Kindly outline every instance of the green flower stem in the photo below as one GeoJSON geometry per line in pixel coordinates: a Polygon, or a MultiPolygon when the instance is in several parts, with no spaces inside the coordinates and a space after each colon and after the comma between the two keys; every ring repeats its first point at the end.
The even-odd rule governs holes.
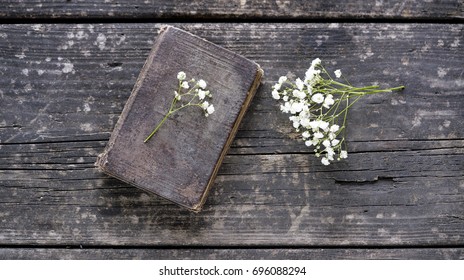
{"type": "Polygon", "coordinates": [[[193,97],[190,101],[190,102],[178,108],[174,109],[176,102],[177,104],[177,99],[174,98],[171,104],[171,106],[168,113],[166,114],[160,122],[150,134],[144,141],[144,143],[145,143],[151,139],[156,133],[159,129],[169,117],[170,116],[176,112],[186,107],[193,105],[199,105],[197,104],[191,104],[192,100],[193,102],[193,97]]]}
{"type": "MultiPolygon", "coordinates": [[[[158,124],[155,128],[150,134],[144,141],[144,143],[145,143],[151,139],[157,132],[168,118],[173,114],[182,109],[191,106],[197,106],[203,109],[202,105],[199,103],[192,103],[198,95],[199,94],[191,94],[199,87],[196,85],[187,92],[183,94],[179,94],[180,97],[191,95],[192,97],[188,103],[180,106],[181,107],[175,108],[178,101],[178,99],[177,98],[173,98],[168,112],[158,124]]],[[[180,91],[181,87],[179,86],[178,92],[180,91]]]]}
{"type": "Polygon", "coordinates": [[[209,104],[209,102],[205,101],[205,97],[212,98],[211,94],[209,90],[205,90],[207,86],[207,82],[201,79],[197,81],[194,79],[187,80],[185,72],[181,71],[177,73],[177,78],[178,82],[176,91],[174,91],[174,96],[171,102],[168,112],[163,116],[162,120],[158,123],[153,131],[145,138],[144,143],[148,142],[158,131],[168,118],[175,113],[180,110],[190,106],[196,106],[202,109],[205,113],[206,117],[211,114],[215,111],[213,104],[209,104]],[[196,83],[192,86],[190,86],[189,83],[196,83]]]}
{"type": "Polygon", "coordinates": [[[164,117],[156,127],[151,133],[144,141],[144,143],[145,143],[151,139],[156,133],[159,129],[172,113],[171,110],[169,113],[164,116],[164,117]]]}

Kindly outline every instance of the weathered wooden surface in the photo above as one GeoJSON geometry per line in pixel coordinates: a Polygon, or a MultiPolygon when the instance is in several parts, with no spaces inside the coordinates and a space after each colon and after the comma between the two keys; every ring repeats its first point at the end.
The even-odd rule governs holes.
{"type": "Polygon", "coordinates": [[[462,0],[452,0],[430,1],[425,0],[365,1],[361,0],[339,1],[334,0],[316,1],[288,1],[280,0],[270,1],[224,0],[216,1],[210,0],[190,1],[174,0],[148,1],[144,0],[124,1],[104,1],[98,0],[82,1],[16,0],[0,0],[0,17],[8,19],[122,19],[126,20],[181,19],[241,19],[255,19],[259,18],[272,19],[389,19],[464,19],[464,8],[462,0]]]}
{"type": "MultiPolygon", "coordinates": [[[[363,258],[364,252],[372,252],[374,258],[462,258],[464,239],[464,131],[463,24],[314,24],[259,24],[211,23],[207,24],[174,24],[258,62],[265,71],[265,78],[225,159],[203,212],[195,214],[101,174],[92,164],[104,147],[161,25],[151,24],[31,24],[0,25],[0,246],[14,246],[0,251],[0,257],[23,258],[45,257],[94,258],[116,257],[112,251],[77,251],[14,248],[66,246],[256,246],[339,246],[354,248],[362,246],[399,246],[404,249],[335,252],[332,258],[363,258]],[[353,84],[376,82],[384,86],[406,85],[405,92],[372,96],[359,101],[350,113],[348,126],[349,160],[324,167],[294,136],[291,126],[270,95],[271,85],[283,74],[303,75],[311,60],[319,56],[331,70],[341,68],[353,84]],[[407,247],[457,247],[445,249],[408,250],[407,247]]],[[[324,252],[282,250],[279,256],[324,256],[324,252]]],[[[156,258],[158,251],[124,252],[127,258],[156,258]]],[[[201,253],[185,250],[178,253],[181,258],[201,258],[201,253]]],[[[204,251],[204,255],[213,258],[226,252],[216,254],[204,251]]],[[[256,254],[265,259],[266,251],[257,250],[256,254]]],[[[238,250],[235,256],[252,256],[238,250]]]]}
{"type": "Polygon", "coordinates": [[[257,259],[356,259],[414,259],[418,258],[426,260],[454,259],[459,260],[464,259],[464,249],[460,248],[424,248],[392,249],[388,248],[380,249],[337,249],[333,248],[319,249],[271,249],[265,248],[257,249],[253,248],[247,249],[187,249],[183,248],[171,249],[142,249],[138,248],[126,249],[119,249],[115,248],[109,249],[48,249],[44,248],[34,249],[0,249],[0,260],[5,259],[89,259],[93,260],[122,259],[151,259],[155,260],[162,259],[209,259],[213,260],[248,259],[252,260],[257,259]]]}
{"type": "Polygon", "coordinates": [[[220,172],[203,213],[193,214],[101,174],[92,166],[96,156],[103,148],[150,48],[159,24],[55,25],[1,25],[1,134],[1,208],[0,242],[5,245],[317,245],[450,245],[463,246],[464,180],[463,130],[462,25],[375,24],[185,24],[180,26],[258,62],[265,70],[267,77],[254,100],[220,172]],[[345,69],[352,83],[377,82],[385,86],[406,85],[405,92],[373,96],[360,101],[350,114],[349,125],[350,159],[324,168],[299,142],[292,139],[291,127],[269,95],[270,87],[279,76],[288,72],[301,75],[313,57],[319,57],[333,67],[345,69]]]}

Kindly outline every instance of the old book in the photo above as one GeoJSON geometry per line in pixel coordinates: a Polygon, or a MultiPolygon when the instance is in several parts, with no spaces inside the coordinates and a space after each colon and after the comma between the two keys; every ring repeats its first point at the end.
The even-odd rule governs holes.
{"type": "Polygon", "coordinates": [[[236,133],[240,123],[259,85],[263,72],[259,65],[239,55],[178,28],[169,26],[162,28],[147,59],[104,151],[98,158],[96,164],[103,172],[144,190],[154,193],[171,201],[194,211],[200,211],[212,186],[221,163],[236,133]],[[212,102],[216,111],[208,117],[204,117],[204,113],[199,107],[182,109],[170,117],[150,140],[144,144],[145,139],[168,111],[178,85],[177,74],[183,70],[189,78],[203,79],[208,83],[207,87],[213,95],[212,102]]]}

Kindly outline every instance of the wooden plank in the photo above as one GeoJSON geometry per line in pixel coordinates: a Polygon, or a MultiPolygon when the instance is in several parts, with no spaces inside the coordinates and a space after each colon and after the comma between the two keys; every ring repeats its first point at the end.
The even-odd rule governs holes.
{"type": "Polygon", "coordinates": [[[393,248],[377,249],[338,249],[334,248],[318,249],[229,249],[184,249],[180,248],[174,249],[44,249],[40,248],[30,249],[19,248],[15,249],[6,249],[4,248],[0,250],[0,260],[8,259],[11,260],[49,259],[84,260],[110,260],[146,259],[155,260],[178,259],[190,260],[195,259],[225,260],[242,259],[266,259],[264,260],[280,259],[293,260],[291,259],[332,260],[336,259],[353,260],[397,259],[402,260],[408,259],[423,260],[460,260],[464,259],[464,249],[460,248],[409,248],[397,249],[393,248]]]}
{"type": "Polygon", "coordinates": [[[115,246],[176,245],[243,246],[247,245],[330,246],[462,246],[464,242],[464,186],[463,83],[462,74],[463,48],[462,43],[463,25],[425,24],[211,24],[176,25],[258,62],[265,70],[265,80],[245,117],[231,150],[225,159],[203,213],[194,214],[99,173],[93,165],[96,155],[102,151],[149,51],[160,24],[0,25],[0,96],[2,110],[0,114],[0,243],[4,245],[104,245],[115,246]],[[323,167],[295,137],[285,115],[279,112],[277,103],[270,97],[271,86],[280,76],[289,72],[301,76],[314,57],[320,57],[331,69],[341,68],[353,84],[376,82],[384,86],[407,85],[405,92],[372,96],[358,102],[350,114],[348,137],[350,153],[347,161],[323,167]]]}
{"type": "Polygon", "coordinates": [[[405,1],[377,1],[373,3],[369,1],[356,0],[344,1],[327,0],[323,1],[248,1],[244,0],[224,1],[202,0],[193,2],[176,0],[150,1],[141,0],[129,1],[101,1],[97,0],[85,1],[55,1],[33,0],[8,1],[3,0],[0,6],[0,16],[4,19],[132,19],[143,20],[166,19],[222,19],[298,19],[302,20],[319,19],[412,19],[421,20],[463,19],[464,15],[462,1],[458,0],[430,1],[413,0],[405,1]]]}

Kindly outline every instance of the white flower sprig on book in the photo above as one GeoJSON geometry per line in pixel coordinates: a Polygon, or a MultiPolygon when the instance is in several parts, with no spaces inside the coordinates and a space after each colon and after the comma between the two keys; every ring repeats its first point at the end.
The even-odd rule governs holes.
{"type": "MultiPolygon", "coordinates": [[[[379,89],[379,86],[354,87],[349,82],[345,80],[346,83],[335,81],[321,64],[321,60],[316,57],[312,62],[303,79],[298,78],[294,81],[291,81],[285,76],[280,77],[278,81],[273,87],[272,96],[274,99],[283,101],[280,107],[281,112],[292,114],[289,118],[297,132],[300,132],[306,146],[313,147],[316,157],[321,157],[321,164],[328,165],[335,159],[339,160],[348,156],[345,138],[346,123],[348,110],[363,96],[370,94],[385,92],[390,92],[396,90],[401,90],[405,87],[403,86],[386,89],[379,89]],[[339,121],[342,116],[343,120],[339,121]]],[[[334,74],[337,79],[342,77],[341,70],[335,70],[334,74]]]]}
{"type": "Polygon", "coordinates": [[[148,137],[144,140],[145,144],[160,128],[163,124],[170,116],[178,111],[187,107],[194,106],[201,108],[204,112],[206,117],[215,112],[214,106],[204,99],[213,97],[209,90],[206,89],[207,85],[205,81],[201,79],[197,81],[193,78],[188,81],[185,72],[182,71],[177,74],[178,85],[178,89],[174,92],[174,96],[169,109],[162,120],[158,124],[148,137]]]}

